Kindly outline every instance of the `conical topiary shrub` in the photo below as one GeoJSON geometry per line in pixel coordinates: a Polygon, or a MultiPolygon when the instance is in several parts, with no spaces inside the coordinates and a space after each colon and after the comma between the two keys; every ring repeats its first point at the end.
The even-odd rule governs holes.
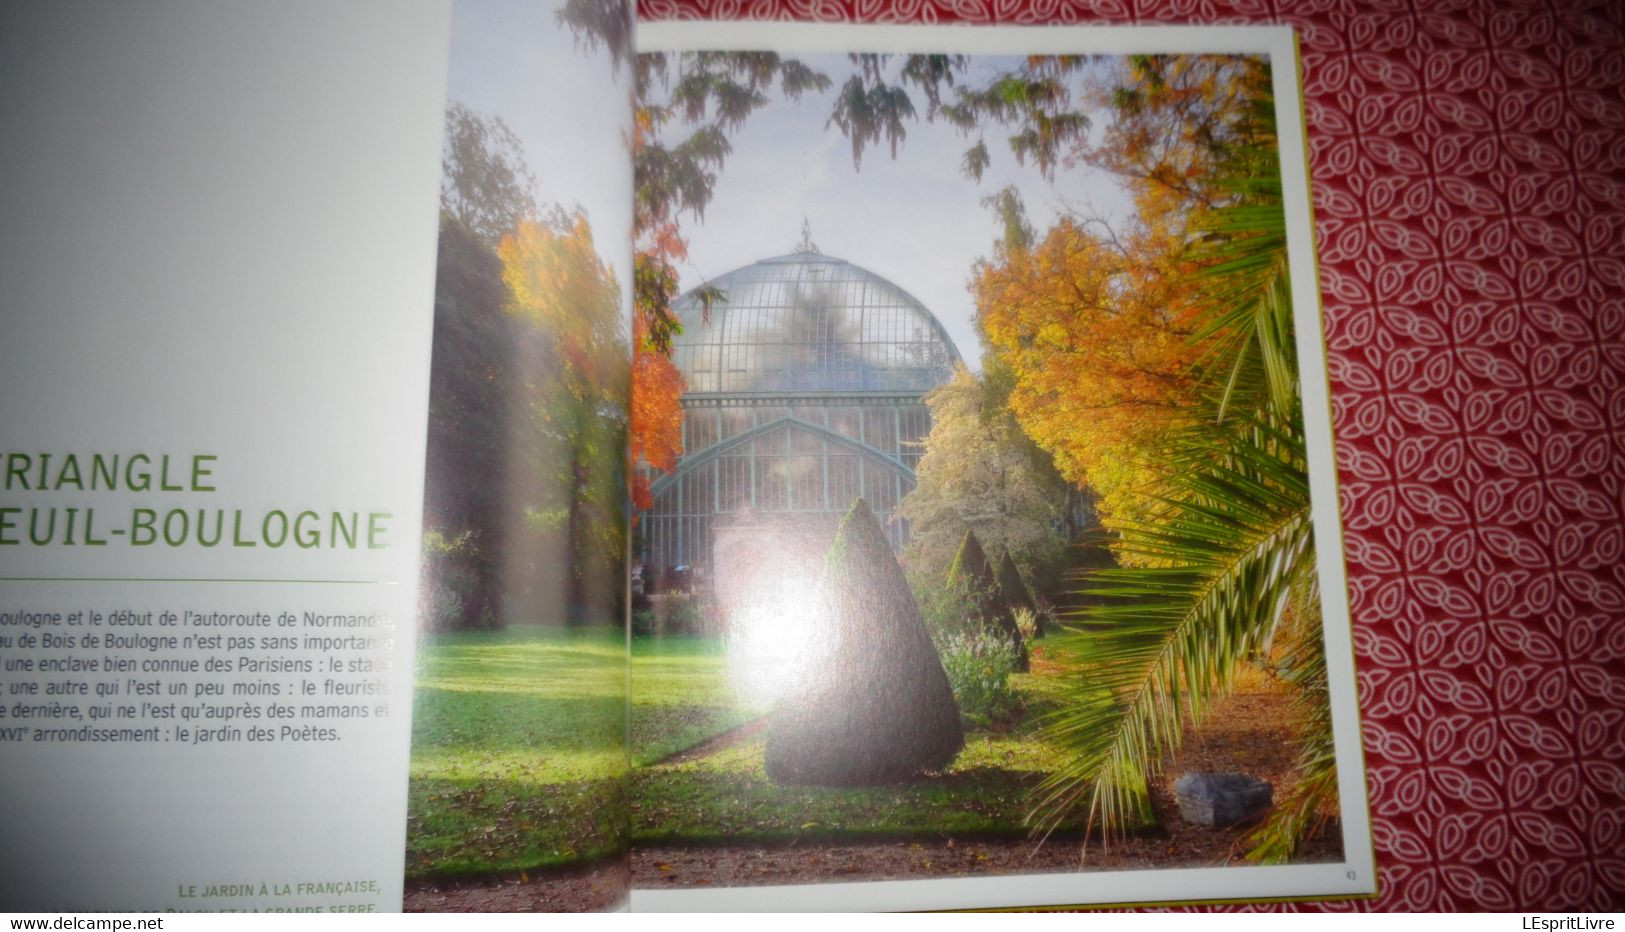
{"type": "Polygon", "coordinates": [[[1033,639],[1043,638],[1046,633],[1043,619],[1036,606],[1028,590],[1010,553],[1006,550],[999,565],[997,576],[999,587],[1006,603],[1013,610],[1025,610],[1032,613],[1034,622],[1033,639]]]}
{"type": "Polygon", "coordinates": [[[1025,672],[1030,668],[1026,646],[1008,606],[1005,602],[994,574],[985,553],[973,532],[967,530],[948,575],[948,584],[966,595],[972,603],[967,607],[990,632],[1003,636],[1014,645],[1017,655],[1017,670],[1025,672]]]}
{"type": "Polygon", "coordinates": [[[843,520],[828,555],[818,595],[825,612],[827,648],[797,689],[776,708],[766,739],[765,769],[777,783],[846,786],[896,782],[924,772],[943,770],[963,746],[962,720],[949,682],[911,592],[876,519],[860,498],[843,520]]]}

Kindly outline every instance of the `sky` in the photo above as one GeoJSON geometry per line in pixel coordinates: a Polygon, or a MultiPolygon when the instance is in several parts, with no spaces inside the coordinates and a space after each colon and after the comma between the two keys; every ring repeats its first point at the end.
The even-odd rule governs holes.
{"type": "MultiPolygon", "coordinates": [[[[974,303],[967,286],[976,259],[990,256],[1000,229],[995,216],[980,200],[1011,183],[1022,193],[1031,223],[1041,233],[1066,211],[1098,214],[1119,221],[1130,214],[1129,197],[1108,174],[1084,167],[1059,170],[1052,185],[1034,168],[1017,165],[997,127],[988,133],[987,144],[994,161],[979,184],[960,174],[961,154],[974,142],[944,124],[913,123],[894,160],[885,145],[865,151],[860,169],[854,169],[849,142],[836,127],[825,127],[837,89],[852,69],[845,55],[817,55],[802,59],[835,80],[829,93],[804,95],[797,104],[775,99],[729,137],[734,149],[720,172],[703,222],[684,215],[681,226],[689,241],[690,261],[681,268],[683,290],[757,260],[795,251],[805,218],[819,252],[855,263],[903,287],[943,322],[967,364],[977,370],[981,351],[973,323],[974,303]]],[[[973,74],[1014,66],[1018,60],[982,56],[973,62],[973,74]]],[[[924,114],[924,100],[915,92],[915,108],[924,114]]]]}
{"type": "Polygon", "coordinates": [[[622,279],[623,300],[630,300],[631,166],[625,144],[631,121],[629,68],[616,76],[605,48],[590,52],[576,43],[571,31],[555,22],[563,0],[457,0],[454,4],[447,97],[485,117],[499,116],[518,137],[537,182],[536,195],[541,206],[583,207],[592,225],[596,249],[622,279]]]}
{"type": "MultiPolygon", "coordinates": [[[[909,291],[940,319],[969,366],[979,368],[980,349],[973,324],[974,304],[967,287],[975,261],[991,255],[999,224],[980,200],[1011,183],[1021,192],[1034,227],[1041,232],[1069,210],[1120,221],[1130,214],[1128,196],[1108,174],[1084,167],[1063,168],[1052,185],[1036,169],[1017,165],[997,127],[986,136],[993,163],[978,184],[960,174],[961,155],[973,141],[943,123],[913,122],[894,160],[884,145],[866,151],[860,169],[854,167],[849,143],[837,128],[825,126],[837,88],[852,68],[845,55],[811,55],[802,59],[835,80],[830,92],[804,95],[796,104],[776,98],[730,136],[733,151],[722,169],[703,220],[683,215],[691,256],[680,268],[682,291],[750,263],[796,250],[804,219],[820,252],[856,263],[909,291]]],[[[629,74],[615,75],[606,51],[587,52],[554,18],[563,0],[456,0],[447,97],[485,116],[500,116],[518,136],[536,180],[539,203],[582,208],[590,218],[598,251],[623,279],[623,297],[629,296],[631,168],[623,143],[629,130],[629,74]]],[[[980,56],[973,60],[972,76],[1015,66],[1017,59],[980,56]]]]}

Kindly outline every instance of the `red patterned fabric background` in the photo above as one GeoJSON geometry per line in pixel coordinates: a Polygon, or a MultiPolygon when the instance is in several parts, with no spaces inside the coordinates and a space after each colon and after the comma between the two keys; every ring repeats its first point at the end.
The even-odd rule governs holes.
{"type": "Polygon", "coordinates": [[[1532,1],[1255,3],[1214,0],[1063,2],[1058,0],[640,0],[642,17],[1000,23],[1284,23],[1300,34],[1315,208],[1373,826],[1381,877],[1381,898],[1332,908],[1586,910],[1625,908],[1625,218],[1625,4],[1532,1]]]}

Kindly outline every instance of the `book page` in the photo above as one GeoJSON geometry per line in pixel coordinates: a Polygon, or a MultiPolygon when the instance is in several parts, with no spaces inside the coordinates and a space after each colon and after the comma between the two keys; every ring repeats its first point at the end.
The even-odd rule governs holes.
{"type": "Polygon", "coordinates": [[[640,182],[669,233],[639,246],[681,273],[671,363],[681,377],[682,455],[650,473],[652,497],[636,528],[632,630],[633,877],[635,909],[914,909],[1370,894],[1375,882],[1359,744],[1293,36],[1286,29],[1008,29],[656,23],[640,27],[640,182]],[[708,173],[703,191],[671,182],[687,169],[708,173]]]}

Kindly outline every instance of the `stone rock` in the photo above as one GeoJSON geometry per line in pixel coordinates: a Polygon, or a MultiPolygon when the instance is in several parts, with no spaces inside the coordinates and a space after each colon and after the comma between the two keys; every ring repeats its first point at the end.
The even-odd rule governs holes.
{"type": "Polygon", "coordinates": [[[1174,787],[1182,818],[1188,823],[1205,826],[1226,826],[1249,820],[1268,810],[1272,804],[1272,786],[1266,781],[1240,773],[1187,773],[1176,779],[1174,787]]]}

